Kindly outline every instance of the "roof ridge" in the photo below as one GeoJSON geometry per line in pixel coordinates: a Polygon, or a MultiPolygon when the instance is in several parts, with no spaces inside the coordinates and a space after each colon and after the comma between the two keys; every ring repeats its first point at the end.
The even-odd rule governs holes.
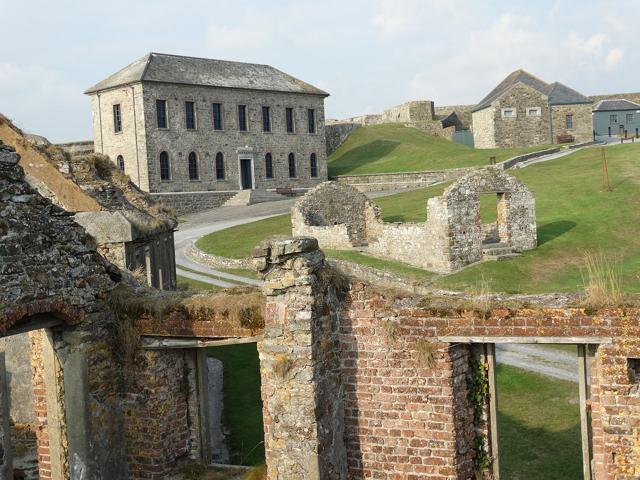
{"type": "Polygon", "coordinates": [[[190,59],[211,61],[215,61],[233,63],[247,65],[253,65],[274,68],[276,68],[268,64],[257,63],[251,62],[244,62],[237,60],[228,60],[216,58],[210,58],[204,57],[174,54],[158,52],[149,52],[148,56],[149,55],[155,55],[169,57],[185,58],[190,59]]]}

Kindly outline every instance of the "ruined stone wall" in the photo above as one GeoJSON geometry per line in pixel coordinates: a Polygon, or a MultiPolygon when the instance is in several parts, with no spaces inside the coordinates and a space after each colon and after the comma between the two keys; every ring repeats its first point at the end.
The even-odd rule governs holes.
{"type": "Polygon", "coordinates": [[[220,207],[228,200],[238,193],[236,189],[232,191],[212,191],[190,192],[159,193],[151,194],[152,198],[172,208],[176,215],[183,215],[199,211],[220,207]]]}
{"type": "Polygon", "coordinates": [[[443,182],[459,179],[475,170],[475,168],[455,168],[439,171],[409,172],[384,174],[344,175],[333,177],[332,180],[344,184],[350,185],[362,192],[419,187],[424,187],[443,182]]]}
{"type": "Polygon", "coordinates": [[[557,143],[557,136],[567,134],[573,136],[576,143],[593,141],[593,127],[592,104],[576,104],[574,105],[553,105],[551,109],[553,132],[553,143],[557,143]],[[566,129],[566,115],[573,115],[573,129],[566,129]]]}
{"type": "Polygon", "coordinates": [[[431,101],[409,101],[386,110],[383,112],[382,117],[383,123],[412,123],[425,122],[434,120],[434,103],[431,101]]]}

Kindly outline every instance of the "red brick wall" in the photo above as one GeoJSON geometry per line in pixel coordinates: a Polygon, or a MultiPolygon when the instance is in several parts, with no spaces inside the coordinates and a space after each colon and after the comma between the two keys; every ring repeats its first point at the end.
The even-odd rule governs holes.
{"type": "Polygon", "coordinates": [[[31,362],[33,375],[32,380],[34,395],[36,435],[39,473],[39,479],[51,479],[51,461],[49,445],[49,438],[47,416],[46,388],[44,378],[44,366],[42,356],[42,332],[37,331],[29,333],[31,352],[31,362]]]}
{"type": "Polygon", "coordinates": [[[185,351],[181,350],[143,351],[136,360],[136,365],[132,367],[127,376],[127,392],[124,400],[127,449],[127,458],[130,479],[164,479],[176,466],[178,461],[188,456],[190,431],[187,416],[188,393],[189,389],[185,382],[185,351]]]}
{"type": "Polygon", "coordinates": [[[640,386],[630,382],[626,358],[640,358],[640,308],[612,309],[590,312],[578,308],[518,309],[497,308],[489,312],[475,312],[470,309],[434,309],[391,305],[362,285],[355,284],[341,320],[342,371],[346,397],[345,410],[349,473],[355,478],[396,479],[467,479],[473,473],[473,415],[467,400],[467,372],[471,347],[435,342],[436,351],[433,366],[420,365],[416,346],[421,339],[452,335],[458,336],[613,337],[613,343],[598,346],[591,370],[591,400],[595,470],[597,480],[627,480],[640,478],[640,386]],[[389,327],[390,322],[396,324],[395,330],[389,327]]]}

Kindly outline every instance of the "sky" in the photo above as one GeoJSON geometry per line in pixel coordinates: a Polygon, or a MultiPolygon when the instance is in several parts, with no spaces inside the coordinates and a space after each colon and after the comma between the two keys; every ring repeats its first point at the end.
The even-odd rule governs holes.
{"type": "Polygon", "coordinates": [[[560,81],[586,95],[640,91],[640,34],[634,19],[638,17],[638,0],[297,0],[293,1],[229,0],[146,1],[140,0],[79,1],[63,0],[0,0],[2,41],[0,45],[0,110],[26,132],[42,134],[54,142],[91,139],[90,101],[82,91],[150,51],[269,64],[331,93],[325,104],[326,118],[341,118],[364,113],[375,113],[408,100],[429,99],[440,105],[478,103],[504,76],[521,67],[549,82],[560,81]]]}

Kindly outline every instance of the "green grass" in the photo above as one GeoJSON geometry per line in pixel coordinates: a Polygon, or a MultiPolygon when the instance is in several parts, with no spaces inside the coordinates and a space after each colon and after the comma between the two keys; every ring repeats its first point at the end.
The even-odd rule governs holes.
{"type": "Polygon", "coordinates": [[[255,343],[213,347],[207,349],[208,356],[217,358],[224,363],[224,420],[230,431],[231,463],[239,465],[254,465],[265,462],[262,405],[260,390],[260,372],[257,348],[255,343]]]}
{"type": "Polygon", "coordinates": [[[410,266],[401,262],[390,260],[384,260],[379,258],[364,254],[360,252],[351,250],[326,250],[325,253],[328,257],[336,259],[346,260],[381,270],[391,272],[415,280],[431,280],[435,275],[434,273],[418,268],[410,266]]]}
{"type": "MultiPolygon", "coordinates": [[[[640,292],[640,236],[636,233],[640,218],[640,143],[606,147],[612,192],[603,191],[602,184],[600,150],[596,148],[585,149],[563,158],[508,172],[522,180],[536,195],[536,203],[539,246],[518,258],[503,262],[485,262],[436,281],[436,287],[458,290],[477,291],[483,281],[491,291],[511,293],[542,293],[575,291],[584,289],[583,269],[585,252],[602,250],[610,260],[620,260],[623,287],[626,292],[640,292]]],[[[210,234],[197,242],[198,247],[210,253],[238,258],[246,257],[260,241],[274,235],[291,235],[290,215],[283,215],[210,234]]],[[[375,199],[381,208],[383,219],[388,222],[423,222],[426,218],[426,202],[429,197],[440,195],[446,186],[444,184],[375,199]]],[[[481,217],[484,222],[496,221],[496,197],[492,195],[481,195],[481,217]]],[[[354,252],[340,254],[350,256],[349,260],[366,262],[371,260],[354,252]]],[[[391,261],[378,267],[392,269],[391,261]]]]}
{"type": "Polygon", "coordinates": [[[520,154],[550,148],[550,145],[505,149],[475,149],[454,143],[445,139],[427,134],[417,129],[397,124],[387,124],[361,127],[351,134],[343,144],[328,157],[329,176],[357,174],[436,170],[484,165],[489,165],[489,157],[494,156],[498,162],[520,154]]]}
{"type": "Polygon", "coordinates": [[[498,365],[497,372],[498,405],[499,415],[499,434],[501,477],[510,480],[533,480],[582,479],[580,420],[577,384],[542,376],[505,365],[498,365]]]}
{"type": "Polygon", "coordinates": [[[291,235],[291,223],[289,215],[280,215],[248,224],[240,225],[209,234],[199,239],[196,243],[196,247],[208,253],[231,258],[246,258],[251,252],[260,242],[269,237],[275,235],[291,235]]]}
{"type": "Polygon", "coordinates": [[[192,279],[179,275],[176,276],[178,287],[183,286],[191,289],[198,290],[215,290],[220,289],[216,286],[198,280],[192,279]]]}

